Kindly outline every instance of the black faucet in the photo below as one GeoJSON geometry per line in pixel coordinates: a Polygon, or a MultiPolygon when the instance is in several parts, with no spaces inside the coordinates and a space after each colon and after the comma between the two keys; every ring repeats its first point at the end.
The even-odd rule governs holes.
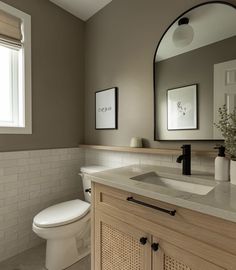
{"type": "Polygon", "coordinates": [[[190,144],[186,144],[181,147],[183,149],[182,154],[183,155],[181,155],[177,158],[176,162],[181,163],[183,160],[182,173],[184,175],[191,175],[191,146],[190,144]]]}

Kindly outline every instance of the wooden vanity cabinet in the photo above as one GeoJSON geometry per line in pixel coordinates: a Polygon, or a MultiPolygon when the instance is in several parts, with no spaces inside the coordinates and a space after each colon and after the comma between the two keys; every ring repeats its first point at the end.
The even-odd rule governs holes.
{"type": "Polygon", "coordinates": [[[205,270],[236,270],[236,224],[193,211],[167,204],[145,197],[95,183],[93,183],[92,190],[92,270],[205,270]],[[127,198],[133,198],[138,202],[142,202],[144,205],[137,204],[136,202],[128,201],[127,198]],[[168,213],[160,211],[162,209],[170,211],[176,210],[176,214],[172,216],[173,212],[168,213]]]}

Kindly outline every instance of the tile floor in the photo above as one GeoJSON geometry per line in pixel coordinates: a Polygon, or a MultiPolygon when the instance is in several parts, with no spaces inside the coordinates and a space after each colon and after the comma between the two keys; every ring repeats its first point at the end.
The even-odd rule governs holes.
{"type": "MultiPolygon", "coordinates": [[[[46,270],[45,265],[44,267],[45,255],[45,245],[40,245],[24,252],[7,260],[0,263],[0,270],[46,270]]],[[[90,260],[90,256],[87,256],[77,263],[70,267],[65,270],[89,270],[91,269],[90,260]]]]}

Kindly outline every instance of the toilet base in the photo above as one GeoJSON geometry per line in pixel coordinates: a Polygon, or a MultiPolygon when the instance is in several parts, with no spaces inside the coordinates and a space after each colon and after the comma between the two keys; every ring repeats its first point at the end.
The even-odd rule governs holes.
{"type": "Polygon", "coordinates": [[[90,213],[87,213],[84,217],[72,223],[67,224],[55,227],[39,227],[33,223],[32,229],[38,236],[46,240],[47,240],[46,247],[46,261],[45,265],[48,270],[63,270],[76,263],[85,256],[90,253],[84,254],[89,250],[90,252],[90,213]]]}
{"type": "Polygon", "coordinates": [[[77,248],[76,241],[75,237],[72,238],[65,239],[47,240],[46,253],[46,268],[49,270],[63,270],[68,267],[75,263],[82,258],[79,256],[77,248]]]}

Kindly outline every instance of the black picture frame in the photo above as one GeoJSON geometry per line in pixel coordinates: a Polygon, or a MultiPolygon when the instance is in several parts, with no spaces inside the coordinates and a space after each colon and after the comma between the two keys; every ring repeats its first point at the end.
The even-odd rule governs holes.
{"type": "Polygon", "coordinates": [[[100,90],[95,92],[95,130],[114,130],[118,129],[118,87],[112,87],[106,89],[100,90]]]}
{"type": "MultiPolygon", "coordinates": [[[[170,131],[180,131],[195,130],[199,129],[198,110],[199,112],[198,103],[198,84],[192,84],[190,85],[186,85],[179,87],[168,89],[166,93],[167,109],[167,130],[170,131]],[[170,107],[169,100],[169,96],[171,92],[178,91],[184,91],[188,88],[193,88],[188,90],[189,91],[193,91],[194,97],[195,98],[192,102],[194,103],[194,112],[196,120],[195,121],[193,127],[185,128],[169,128],[169,105],[170,107]]],[[[184,98],[186,95],[182,94],[184,98]]]]}

